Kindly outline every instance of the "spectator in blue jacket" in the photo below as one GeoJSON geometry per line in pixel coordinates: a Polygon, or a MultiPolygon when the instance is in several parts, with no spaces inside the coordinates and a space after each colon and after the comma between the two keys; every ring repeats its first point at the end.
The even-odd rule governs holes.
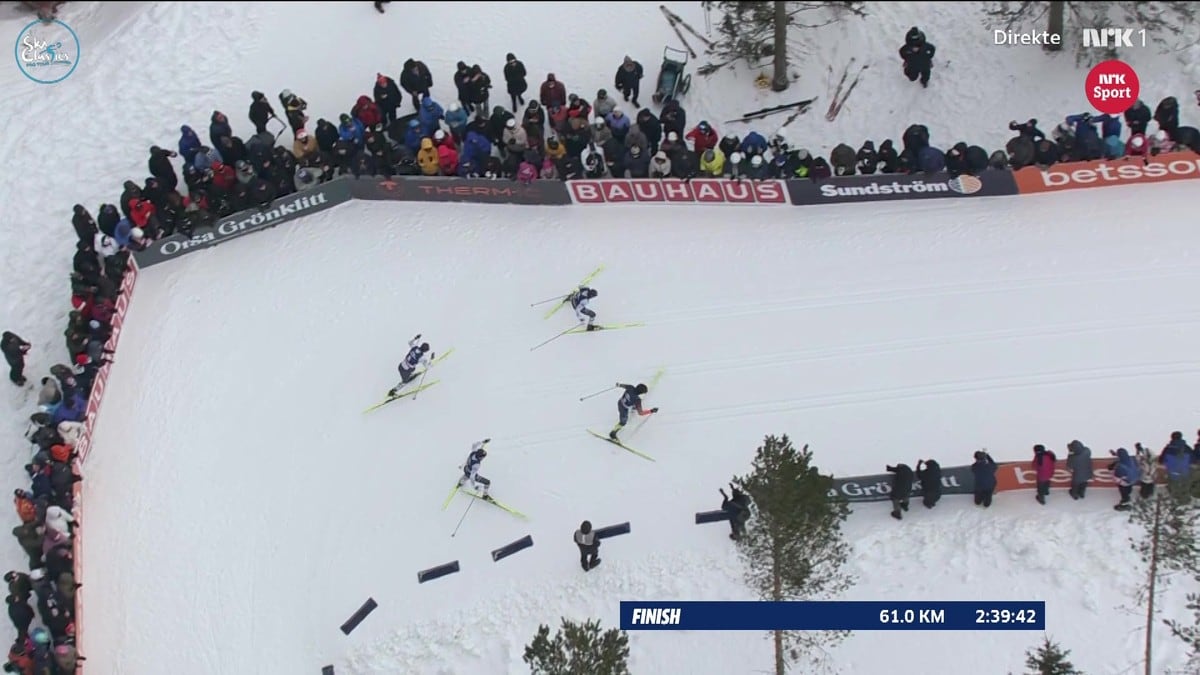
{"type": "Polygon", "coordinates": [[[339,118],[341,123],[338,128],[339,138],[353,143],[355,147],[361,149],[364,143],[364,129],[362,123],[356,119],[352,118],[349,114],[343,113],[339,118]]]}
{"type": "Polygon", "coordinates": [[[492,145],[486,136],[478,131],[472,129],[466,133],[466,136],[462,146],[461,157],[470,157],[476,166],[485,166],[488,158],[491,155],[492,145]]]}
{"type": "Polygon", "coordinates": [[[452,102],[447,109],[445,113],[444,118],[455,140],[461,142],[464,137],[469,118],[468,114],[458,102],[452,102]]]}
{"type": "Polygon", "coordinates": [[[768,142],[762,135],[755,131],[750,131],[743,139],[739,149],[742,154],[748,157],[750,156],[763,154],[768,149],[768,142]]]}
{"type": "Polygon", "coordinates": [[[114,230],[114,239],[120,248],[128,248],[132,240],[132,231],[134,228],[133,223],[127,218],[122,218],[117,224],[114,230]]]}
{"type": "Polygon", "coordinates": [[[420,122],[414,118],[408,121],[408,127],[405,133],[404,144],[412,153],[416,153],[421,148],[421,141],[424,137],[421,132],[420,122]]]}
{"type": "Polygon", "coordinates": [[[604,118],[613,136],[623,142],[630,128],[631,120],[618,109],[608,114],[604,118]]]}
{"type": "Polygon", "coordinates": [[[1105,139],[1112,137],[1120,138],[1122,131],[1122,122],[1120,117],[1107,114],[1104,114],[1092,119],[1092,122],[1101,125],[1101,136],[1105,139]]]}
{"type": "Polygon", "coordinates": [[[1176,492],[1186,488],[1186,484],[1190,474],[1191,466],[1191,449],[1185,441],[1181,432],[1177,431],[1172,433],[1170,442],[1164,448],[1159,457],[1159,462],[1165,467],[1168,479],[1169,489],[1176,492]]]}
{"type": "Polygon", "coordinates": [[[69,398],[65,398],[63,402],[54,412],[51,417],[51,424],[55,426],[64,421],[72,421],[76,422],[80,421],[84,418],[86,410],[86,403],[82,395],[76,394],[69,398]]]}
{"type": "Polygon", "coordinates": [[[1118,484],[1120,501],[1114,508],[1118,510],[1127,510],[1131,508],[1131,498],[1133,486],[1139,483],[1141,478],[1141,472],[1136,461],[1125,448],[1119,448],[1114,454],[1116,459],[1109,467],[1113,472],[1118,484]]]}
{"type": "Polygon", "coordinates": [[[421,127],[422,136],[432,137],[433,133],[439,129],[439,121],[444,118],[444,109],[429,96],[425,95],[422,99],[421,105],[418,113],[418,117],[421,127]]]}
{"type": "Polygon", "coordinates": [[[971,467],[974,481],[974,496],[975,504],[984,507],[990,507],[993,495],[997,485],[996,476],[997,466],[995,462],[985,450],[974,452],[974,462],[971,467]]]}
{"type": "Polygon", "coordinates": [[[463,154],[460,158],[456,173],[459,178],[479,178],[480,172],[478,166],[470,155],[463,154]]]}
{"type": "Polygon", "coordinates": [[[191,163],[196,153],[202,144],[194,130],[190,126],[184,125],[180,127],[181,135],[178,146],[179,153],[184,159],[185,163],[191,163]]]}
{"type": "Polygon", "coordinates": [[[1090,114],[1085,112],[1080,114],[1068,116],[1065,121],[1074,129],[1074,159],[1088,161],[1100,159],[1103,155],[1103,143],[1094,125],[1095,121],[1090,114]]]}

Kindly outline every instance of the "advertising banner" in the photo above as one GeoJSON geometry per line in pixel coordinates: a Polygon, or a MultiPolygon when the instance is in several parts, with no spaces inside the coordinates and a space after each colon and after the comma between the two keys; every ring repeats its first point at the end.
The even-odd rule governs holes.
{"type": "Polygon", "coordinates": [[[775,180],[760,181],[717,179],[694,179],[686,182],[678,179],[608,179],[604,180],[578,180],[565,183],[575,204],[694,204],[775,205],[787,205],[787,198],[783,181],[775,180]]]}
{"type": "Polygon", "coordinates": [[[810,205],[883,201],[994,196],[1010,196],[1018,193],[1012,172],[1005,170],[988,170],[978,176],[964,175],[952,178],[948,173],[890,174],[833,177],[816,182],[809,180],[788,180],[787,184],[792,205],[810,205]]]}
{"type": "MultiPolygon", "coordinates": [[[[851,502],[876,502],[890,500],[893,474],[885,473],[875,475],[840,478],[834,478],[834,486],[830,493],[831,497],[839,495],[851,502]]],[[[997,492],[1036,488],[1036,476],[1029,461],[997,463],[997,492]]],[[[974,478],[969,466],[942,467],[942,495],[974,494],[974,478]]],[[[1093,488],[1116,487],[1117,483],[1109,467],[1113,458],[1093,459],[1093,476],[1089,483],[1093,488]]],[[[1069,488],[1071,475],[1061,457],[1051,483],[1053,488],[1069,488]]],[[[912,495],[914,499],[924,494],[919,480],[914,480],[912,495]]]]}
{"type": "Polygon", "coordinates": [[[1200,155],[1186,151],[1163,154],[1148,158],[1132,158],[1087,162],[1073,162],[1056,164],[1044,169],[1035,166],[1019,169],[1014,174],[1019,193],[1023,195],[1076,189],[1165,182],[1200,178],[1200,155]]]}
{"type": "Polygon", "coordinates": [[[213,227],[196,233],[190,238],[179,233],[154,242],[146,249],[135,254],[139,267],[144,268],[177,258],[193,251],[215,246],[229,240],[274,226],[336,206],[349,200],[351,193],[348,180],[335,180],[301,192],[297,192],[272,202],[267,208],[246,210],[217,221],[213,227]]]}
{"type": "MultiPolygon", "coordinates": [[[[84,421],[84,430],[75,446],[80,467],[87,460],[90,450],[94,427],[104,394],[108,375],[112,366],[104,365],[98,370],[86,404],[86,411],[84,421]]],[[[117,350],[122,327],[137,280],[139,267],[134,258],[130,258],[129,265],[123,277],[111,322],[112,333],[104,348],[113,352],[117,350]]]]}
{"type": "Polygon", "coordinates": [[[554,180],[539,180],[526,184],[510,180],[470,179],[447,177],[398,177],[391,179],[363,179],[351,181],[353,198],[372,200],[435,202],[460,202],[486,204],[547,205],[569,205],[571,201],[563,182],[554,180]]]}

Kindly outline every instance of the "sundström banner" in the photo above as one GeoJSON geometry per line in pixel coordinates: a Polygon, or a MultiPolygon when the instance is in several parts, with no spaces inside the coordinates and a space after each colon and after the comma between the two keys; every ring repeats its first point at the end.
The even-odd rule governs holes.
{"type": "Polygon", "coordinates": [[[791,180],[787,183],[792,205],[810,205],[882,201],[993,196],[1011,196],[1017,194],[1016,182],[1009,170],[986,170],[978,176],[964,175],[953,177],[943,172],[928,174],[891,174],[833,177],[814,182],[807,180],[791,180]]]}

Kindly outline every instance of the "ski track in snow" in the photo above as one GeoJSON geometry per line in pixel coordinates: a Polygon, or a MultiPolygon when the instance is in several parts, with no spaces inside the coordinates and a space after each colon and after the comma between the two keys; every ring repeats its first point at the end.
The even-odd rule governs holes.
{"type": "MultiPolygon", "coordinates": [[[[1176,184],[1024,199],[872,204],[764,213],[751,224],[740,210],[638,208],[559,215],[521,207],[353,206],[195,255],[147,274],[134,303],[85,486],[88,514],[85,645],[89,672],[142,675],[171,662],[180,674],[311,672],[329,661],[352,673],[525,672],[520,653],[539,622],[598,616],[611,626],[618,598],[745,599],[740,567],[721,525],[695,527],[689,513],[716,507],[712,487],[745,470],[752,447],[769,430],[814,443],[822,467],[840,474],[874,472],[913,453],[962,453],[988,442],[1002,459],[1022,458],[1032,439],[1081,437],[1097,452],[1192,424],[1197,365],[1187,341],[1196,318],[1188,260],[1198,241],[1178,217],[1191,212],[1189,189],[1176,184]],[[434,514],[414,505],[440,503],[469,442],[489,429],[500,447],[487,472],[534,521],[520,525],[501,513],[471,512],[456,543],[446,537],[465,505],[434,514]],[[651,396],[665,412],[628,437],[659,460],[653,465],[587,438],[581,428],[610,423],[613,397],[576,401],[614,379],[649,378],[660,365],[669,372],[651,396]],[[530,355],[525,350],[570,323],[524,308],[601,263],[601,320],[648,322],[646,327],[556,342],[530,355]],[[428,395],[361,418],[359,411],[394,382],[396,350],[416,322],[457,354],[437,371],[444,381],[428,395]],[[634,522],[634,534],[605,543],[603,567],[583,577],[568,535],[581,519],[634,522]],[[538,547],[493,566],[485,551],[532,529],[538,547]],[[350,639],[335,628],[369,594],[382,605],[350,639]],[[461,557],[463,573],[416,587],[415,569],[461,557]]],[[[516,41],[508,28],[528,17],[512,2],[457,6],[452,40],[413,25],[448,25],[438,3],[395,3],[382,18],[367,3],[69,3],[59,11],[84,43],[81,67],[59,86],[36,86],[10,67],[0,72],[1,155],[20,178],[0,183],[0,262],[10,290],[0,301],[0,320],[32,342],[31,381],[61,359],[71,250],[70,205],[115,202],[123,179],[143,180],[148,146],[174,147],[185,122],[205,138],[211,110],[222,109],[244,138],[249,91],[293,88],[310,102],[312,119],[335,117],[411,54],[433,68],[435,99],[450,102],[454,61],[479,62],[497,84],[491,104],[506,104],[500,67],[508,50],[525,60],[533,93],[549,70],[587,100],[610,81],[625,48],[645,66],[644,103],[654,87],[662,44],[680,45],[654,3],[572,4],[572,19],[516,41]],[[334,50],[296,49],[297,36],[335,44],[334,50]],[[563,43],[587,58],[561,59],[563,43]]],[[[962,140],[993,149],[1007,141],[1009,119],[1053,119],[1088,108],[1072,55],[990,46],[973,4],[927,6],[903,2],[872,5],[870,17],[822,30],[812,52],[792,65],[801,79],[781,94],[751,88],[748,68],[700,78],[683,101],[691,124],[706,118],[721,131],[770,133],[786,114],[745,125],[719,123],[752,109],[819,95],[816,105],[787,128],[793,143],[826,156],[836,143],[899,137],[910,122],[929,125],[936,147],[962,140]],[[939,47],[930,90],[923,91],[900,76],[895,50],[914,23],[939,47]],[[823,120],[833,85],[850,56],[871,66],[834,124],[823,120]]],[[[1120,610],[1135,569],[1110,493],[1098,491],[1081,505],[1056,494],[1044,509],[1028,495],[1002,496],[986,515],[955,497],[895,524],[882,505],[860,506],[848,526],[860,580],[849,598],[1046,598],[1051,631],[1089,674],[1136,673],[1140,621],[1120,610]]],[[[1014,671],[1037,636],[1023,633],[921,634],[855,634],[834,656],[844,672],[896,671],[891,655],[953,650],[962,661],[1014,671]]],[[[631,633],[633,672],[761,672],[770,666],[770,646],[756,633],[631,633]]],[[[1169,93],[1180,98],[1184,124],[1197,124],[1190,102],[1200,47],[1169,58],[1138,49],[1128,55],[1150,106],[1169,93]]],[[[0,421],[14,440],[0,463],[11,483],[23,482],[23,431],[36,394],[7,387],[0,421]]],[[[1179,662],[1179,649],[1159,631],[1155,673],[1179,662]]],[[[676,3],[671,8],[702,31],[699,3],[676,3]]],[[[15,11],[0,15],[6,34],[15,35],[31,18],[15,11]]],[[[10,540],[0,564],[23,566],[19,548],[10,540]]],[[[1166,615],[1184,615],[1177,590],[1165,599],[1166,615]]]]}

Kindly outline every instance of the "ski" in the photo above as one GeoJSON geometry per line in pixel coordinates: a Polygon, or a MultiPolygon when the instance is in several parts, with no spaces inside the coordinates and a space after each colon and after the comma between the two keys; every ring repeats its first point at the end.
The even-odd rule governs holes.
{"type": "Polygon", "coordinates": [[[736,119],[728,120],[724,123],[746,122],[757,121],[776,114],[796,109],[798,113],[806,112],[817,99],[815,97],[810,99],[759,110],[736,119]]]}
{"type": "Polygon", "coordinates": [[[866,70],[869,66],[864,64],[860,69],[855,78],[839,100],[835,96],[835,100],[826,116],[826,120],[831,122],[835,120],[850,95],[860,80],[862,72],[866,70]]]}
{"type": "Polygon", "coordinates": [[[461,484],[456,482],[443,504],[442,509],[443,511],[446,510],[461,487],[461,484]]]}
{"type": "Polygon", "coordinates": [[[493,498],[484,496],[480,494],[467,489],[460,488],[461,492],[474,498],[493,505],[519,518],[526,519],[527,516],[514,508],[503,503],[497,501],[493,498]]]}
{"type": "Polygon", "coordinates": [[[625,328],[639,327],[643,327],[645,323],[626,323],[624,324],[614,324],[604,325],[596,324],[593,331],[588,331],[586,326],[579,326],[566,331],[567,334],[574,334],[590,332],[594,332],[597,330],[617,330],[625,328]]]}
{"type": "Polygon", "coordinates": [[[414,389],[401,391],[394,396],[387,397],[384,401],[374,405],[363,411],[364,415],[399,399],[412,396],[419,392],[423,391],[432,387],[440,382],[440,380],[436,380],[420,386],[414,389]]]}
{"type": "MultiPolygon", "coordinates": [[[[832,97],[829,109],[826,116],[827,119],[831,119],[835,114],[835,108],[843,87],[847,79],[851,67],[855,61],[857,57],[852,57],[845,68],[843,74],[838,82],[832,97]]],[[[830,66],[830,71],[832,74],[832,69],[830,66]]]]}
{"type": "Polygon", "coordinates": [[[587,432],[600,439],[610,443],[638,456],[650,461],[656,461],[654,458],[619,441],[614,441],[606,435],[599,433],[587,428],[587,432]]]}
{"type": "MultiPolygon", "coordinates": [[[[577,286],[585,286],[597,277],[604,270],[604,266],[600,265],[580,282],[577,286]]],[[[544,319],[548,319],[556,313],[560,309],[567,303],[565,298],[563,301],[557,304],[544,314],[544,319]]]]}

